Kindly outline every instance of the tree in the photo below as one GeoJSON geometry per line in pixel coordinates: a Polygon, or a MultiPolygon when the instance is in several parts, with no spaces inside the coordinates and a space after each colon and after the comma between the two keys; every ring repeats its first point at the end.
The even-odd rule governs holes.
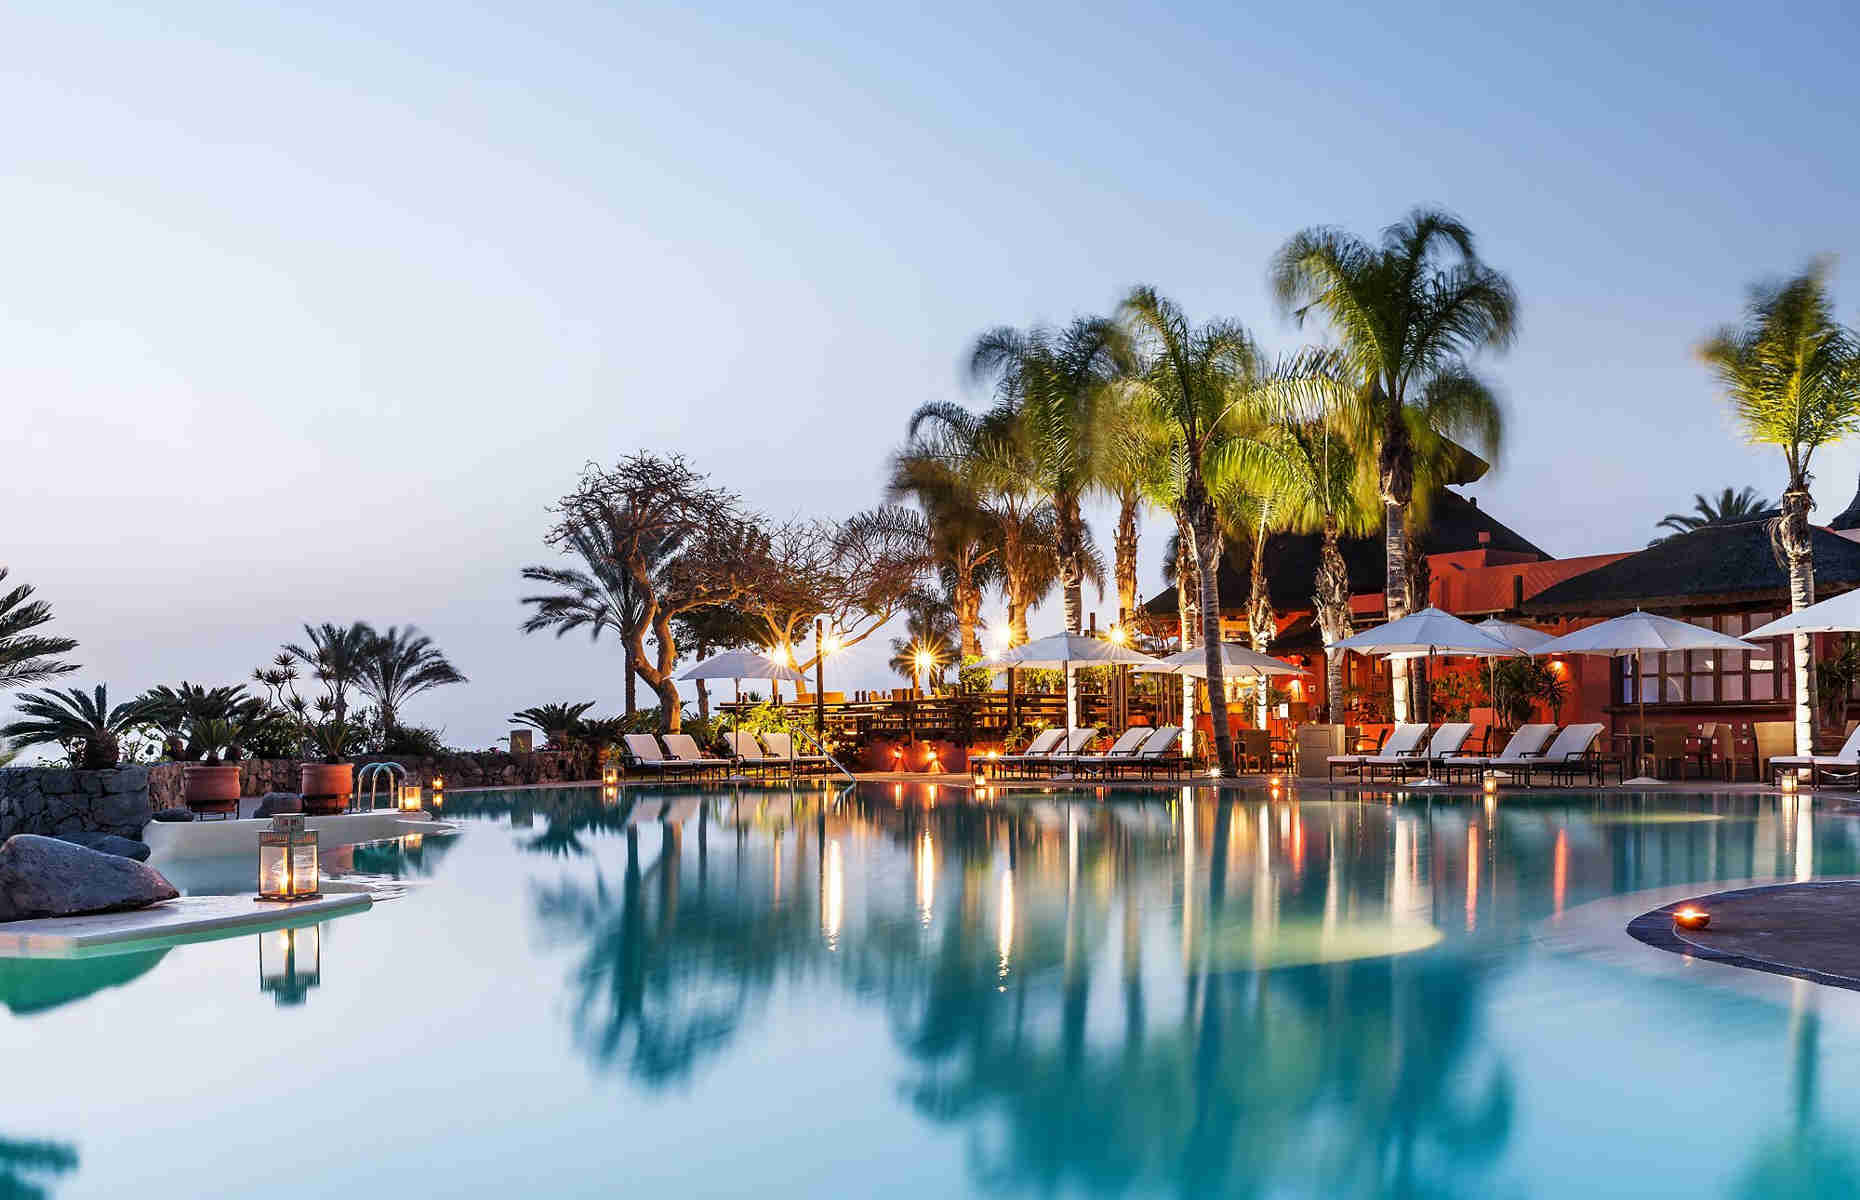
{"type": "MultiPolygon", "coordinates": [[[[1483,349],[1507,347],[1515,337],[1517,300],[1509,279],[1477,258],[1470,229],[1441,211],[1418,209],[1384,231],[1377,246],[1334,228],[1312,228],[1295,235],[1274,257],[1271,282],[1279,301],[1300,323],[1314,310],[1325,318],[1341,341],[1341,349],[1363,389],[1358,411],[1365,441],[1376,445],[1374,491],[1383,506],[1388,619],[1397,620],[1410,612],[1408,540],[1416,455],[1445,438],[1476,437],[1488,454],[1494,453],[1502,436],[1502,414],[1496,394],[1469,367],[1468,358],[1483,349]]],[[[1395,720],[1407,721],[1409,710],[1405,661],[1393,660],[1395,720]]]]}
{"type": "MultiPolygon", "coordinates": [[[[679,655],[672,622],[680,614],[715,604],[731,604],[743,598],[767,557],[768,536],[759,519],[745,511],[737,495],[711,484],[681,456],[660,456],[641,451],[605,469],[589,465],[575,489],[550,510],[559,518],[546,537],[547,543],[579,554],[577,540],[584,530],[598,530],[598,559],[614,562],[638,590],[639,618],[622,632],[635,660],[635,670],[659,695],[663,732],[679,731],[682,707],[673,673],[679,655]],[[644,642],[649,633],[655,645],[649,656],[644,642]]],[[[548,597],[526,600],[538,608],[531,621],[548,615],[548,597]]]]}
{"type": "Polygon", "coordinates": [[[999,580],[1003,530],[983,500],[988,479],[971,447],[960,440],[969,423],[919,425],[913,417],[911,435],[892,459],[886,493],[893,506],[875,510],[876,518],[894,522],[900,534],[922,537],[927,550],[947,574],[963,657],[973,657],[982,654],[978,633],[983,591],[999,580]],[[909,512],[895,505],[906,498],[915,503],[921,515],[911,522],[909,512]]]}
{"type": "Polygon", "coordinates": [[[1744,521],[1761,516],[1776,506],[1749,485],[1737,491],[1726,485],[1715,498],[1695,492],[1693,512],[1689,513],[1668,513],[1656,526],[1669,530],[1668,535],[1650,540],[1649,545],[1657,545],[1671,538],[1706,526],[1744,521]]]}
{"type": "Polygon", "coordinates": [[[1068,633],[1083,632],[1082,588],[1090,534],[1082,514],[1083,495],[1095,486],[1110,427],[1104,421],[1113,389],[1131,365],[1126,338],[1116,323],[1102,318],[1079,318],[1060,331],[1038,328],[1023,332],[1002,326],[979,337],[970,354],[970,377],[994,382],[997,422],[1012,435],[1029,470],[1028,483],[1046,498],[1054,514],[1054,544],[1068,633]]]}
{"type": "Polygon", "coordinates": [[[380,711],[383,729],[390,732],[397,728],[400,708],[414,696],[437,687],[467,682],[467,678],[455,668],[432,641],[413,627],[402,628],[390,626],[371,640],[364,654],[357,685],[360,690],[374,700],[380,711]]]}
{"type": "Polygon", "coordinates": [[[1208,475],[1220,473],[1219,461],[1228,451],[1235,409],[1257,372],[1258,352],[1251,336],[1237,324],[1220,320],[1192,328],[1181,309],[1148,286],[1134,288],[1122,306],[1122,317],[1138,350],[1140,387],[1155,412],[1170,423],[1176,435],[1181,485],[1177,511],[1186,517],[1199,573],[1201,620],[1208,696],[1219,769],[1230,776],[1236,770],[1220,652],[1220,604],[1218,577],[1221,541],[1208,475]]]}
{"type": "Polygon", "coordinates": [[[364,677],[367,657],[377,635],[367,623],[356,621],[344,627],[327,622],[317,626],[304,625],[308,645],[286,644],[282,650],[295,662],[305,667],[326,690],[337,726],[346,725],[349,689],[359,687],[364,677]]]}
{"type": "MultiPolygon", "coordinates": [[[[610,531],[600,523],[564,526],[558,545],[581,559],[583,569],[531,565],[522,570],[523,579],[560,589],[553,593],[523,597],[520,602],[535,609],[521,627],[525,634],[553,629],[558,638],[574,630],[587,629],[592,641],[598,641],[604,632],[612,632],[622,644],[624,663],[624,712],[630,716],[637,711],[638,654],[631,634],[644,621],[644,596],[611,543],[610,531]]],[[[650,575],[678,548],[671,539],[641,539],[640,552],[650,575]]]]}
{"type": "MultiPolygon", "coordinates": [[[[76,649],[78,643],[73,639],[48,636],[33,632],[53,620],[52,610],[46,601],[32,599],[34,588],[27,584],[20,584],[0,595],[0,690],[7,690],[43,682],[78,669],[78,665],[61,661],[56,657],[76,649]]],[[[0,583],[7,578],[8,568],[0,566],[0,583]]]]}
{"type": "MultiPolygon", "coordinates": [[[[1735,420],[1750,443],[1781,448],[1788,472],[1779,515],[1769,525],[1773,551],[1789,575],[1792,612],[1814,604],[1814,572],[1808,513],[1812,505],[1810,464],[1816,448],[1842,440],[1860,424],[1860,337],[1834,320],[1825,282],[1830,266],[1824,259],[1793,279],[1752,289],[1742,325],[1722,329],[1702,345],[1698,353],[1715,374],[1730,403],[1735,420]]],[[[1797,754],[1813,754],[1816,694],[1811,637],[1794,635],[1794,717],[1797,754]]]]}
{"type": "Polygon", "coordinates": [[[814,666],[821,648],[803,660],[793,649],[805,641],[817,616],[837,633],[841,650],[853,647],[922,598],[921,581],[933,564],[927,544],[919,532],[901,531],[883,510],[858,514],[841,524],[823,520],[787,522],[771,530],[754,565],[749,568],[748,585],[739,603],[742,610],[764,621],[767,643],[780,661],[784,653],[796,668],[805,672],[814,666]]]}
{"type": "Polygon", "coordinates": [[[74,766],[87,770],[110,769],[120,762],[120,736],[147,717],[141,700],[134,700],[112,707],[108,703],[106,685],[98,684],[91,695],[78,688],[29,693],[21,697],[17,710],[24,716],[0,729],[0,735],[9,739],[16,750],[35,745],[57,744],[67,749],[74,766]]]}
{"type": "Polygon", "coordinates": [[[959,649],[955,619],[951,606],[927,597],[926,602],[912,606],[908,613],[904,637],[890,639],[892,655],[888,665],[917,688],[921,676],[928,674],[929,678],[922,681],[941,686],[945,679],[945,669],[953,661],[958,661],[959,649]]]}
{"type": "MultiPolygon", "coordinates": [[[[674,634],[681,648],[688,651],[693,661],[702,661],[721,651],[761,646],[761,622],[754,616],[733,605],[712,605],[679,614],[673,621],[674,634]]],[[[708,681],[701,678],[693,681],[697,692],[699,718],[707,721],[710,716],[708,681]]]]}

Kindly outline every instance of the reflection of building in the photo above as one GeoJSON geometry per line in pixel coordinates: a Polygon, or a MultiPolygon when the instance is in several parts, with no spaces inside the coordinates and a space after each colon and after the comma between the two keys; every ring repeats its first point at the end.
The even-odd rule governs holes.
{"type": "Polygon", "coordinates": [[[303,1004],[309,991],[320,985],[320,924],[267,932],[258,935],[260,992],[271,994],[279,1007],[303,1004]]]}

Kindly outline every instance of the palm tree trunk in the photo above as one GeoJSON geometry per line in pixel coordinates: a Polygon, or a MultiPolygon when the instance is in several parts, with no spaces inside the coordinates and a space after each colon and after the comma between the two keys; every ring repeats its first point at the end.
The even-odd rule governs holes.
{"type": "Polygon", "coordinates": [[[975,583],[974,562],[965,556],[958,556],[954,563],[955,582],[953,600],[959,630],[960,652],[964,659],[980,657],[981,649],[977,629],[980,618],[981,594],[975,583]]]}
{"type": "MultiPolygon", "coordinates": [[[[1253,539],[1248,612],[1249,636],[1252,648],[1257,652],[1264,654],[1276,632],[1276,618],[1271,602],[1264,565],[1264,551],[1270,508],[1263,503],[1253,539]]],[[[1263,730],[1269,728],[1269,678],[1261,674],[1256,681],[1256,727],[1263,730]]]]}
{"type": "Polygon", "coordinates": [[[1342,718],[1343,653],[1330,648],[1334,643],[1350,636],[1353,631],[1348,570],[1339,549],[1340,528],[1335,513],[1326,513],[1324,521],[1323,542],[1314,595],[1314,608],[1325,648],[1326,664],[1326,717],[1332,723],[1340,723],[1342,718]]]}
{"type": "Polygon", "coordinates": [[[699,679],[695,681],[698,698],[699,715],[701,720],[708,722],[710,714],[707,680],[699,679]]]}
{"type": "MultiPolygon", "coordinates": [[[[1401,506],[1385,502],[1385,544],[1386,566],[1385,594],[1387,619],[1392,622],[1409,614],[1408,581],[1408,550],[1405,525],[1401,506]]],[[[1390,659],[1393,720],[1398,723],[1410,721],[1410,706],[1408,666],[1406,659],[1390,659]]]]}
{"type": "Polygon", "coordinates": [[[1059,566],[1066,630],[1075,635],[1083,632],[1082,591],[1081,528],[1082,519],[1077,509],[1077,501],[1057,506],[1058,518],[1055,545],[1059,566]]]}
{"type": "MultiPolygon", "coordinates": [[[[1811,501],[1807,489],[1797,482],[1782,497],[1782,513],[1773,527],[1773,534],[1784,552],[1789,569],[1791,610],[1799,611],[1815,603],[1814,568],[1807,514],[1811,501]]],[[[1793,638],[1794,720],[1797,755],[1812,755],[1814,751],[1817,700],[1812,635],[1796,634],[1793,638]]]]}
{"type": "Polygon", "coordinates": [[[1196,558],[1199,565],[1202,633],[1210,715],[1219,770],[1223,776],[1234,776],[1236,768],[1232,737],[1229,730],[1223,666],[1219,649],[1220,633],[1220,608],[1218,573],[1221,546],[1216,524],[1214,506],[1199,475],[1190,475],[1185,497],[1192,508],[1196,558]]]}
{"type": "Polygon", "coordinates": [[[1115,565],[1114,570],[1121,620],[1128,621],[1134,617],[1137,603],[1139,531],[1139,500],[1135,494],[1121,496],[1114,546],[1115,565]]]}
{"type": "MultiPolygon", "coordinates": [[[[1181,649],[1186,650],[1195,643],[1200,634],[1199,571],[1193,556],[1194,538],[1192,528],[1184,510],[1178,510],[1177,560],[1176,572],[1181,649]]],[[[1182,681],[1182,724],[1189,757],[1193,758],[1196,708],[1196,679],[1184,674],[1182,681]]]]}

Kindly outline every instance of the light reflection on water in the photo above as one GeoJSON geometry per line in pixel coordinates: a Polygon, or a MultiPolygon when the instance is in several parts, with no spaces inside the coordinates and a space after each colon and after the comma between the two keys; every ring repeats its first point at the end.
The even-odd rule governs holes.
{"type": "Polygon", "coordinates": [[[1860,1183],[1848,1142],[1860,1119],[1840,1084],[1860,1062],[1856,996],[1665,956],[1618,934],[1634,904],[1603,918],[1604,954],[1553,941],[1591,901],[1675,884],[1860,874],[1860,821],[1799,802],[1741,796],[1496,801],[1358,797],[1218,800],[1206,792],[996,795],[972,805],[948,789],[636,791],[604,803],[597,790],[455,794],[447,806],[466,834],[353,848],[341,868],[420,881],[404,898],[309,930],[52,967],[0,962],[0,1055],[33,1086],[0,1099],[0,1187],[40,1187],[55,1195],[381,1192],[607,1194],[615,1181],[687,1194],[768,1194],[1749,1195],[1818,1194],[1860,1183]],[[136,1069],[120,1067],[127,1030],[136,1069]]]}

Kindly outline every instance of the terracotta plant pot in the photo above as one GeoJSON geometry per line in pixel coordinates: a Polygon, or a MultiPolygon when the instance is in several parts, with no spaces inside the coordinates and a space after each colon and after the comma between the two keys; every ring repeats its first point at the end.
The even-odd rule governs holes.
{"type": "Polygon", "coordinates": [[[308,815],[324,815],[341,812],[349,806],[353,790],[354,765],[350,763],[327,764],[321,763],[302,763],[300,767],[300,790],[303,802],[303,812],[308,815]]]}
{"type": "Polygon", "coordinates": [[[240,768],[236,765],[187,764],[183,772],[183,798],[187,808],[197,813],[215,813],[236,815],[241,792],[240,768]]]}

